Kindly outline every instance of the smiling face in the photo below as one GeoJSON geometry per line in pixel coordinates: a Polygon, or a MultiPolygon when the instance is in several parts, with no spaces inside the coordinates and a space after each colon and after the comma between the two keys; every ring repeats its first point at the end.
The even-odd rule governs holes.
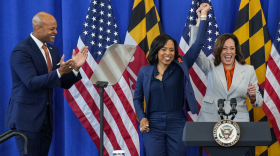
{"type": "Polygon", "coordinates": [[[222,51],[220,55],[221,61],[226,67],[227,69],[231,69],[232,66],[235,60],[236,51],[235,42],[230,38],[226,40],[223,46],[223,47],[222,51]]]}
{"type": "Polygon", "coordinates": [[[168,40],[166,44],[158,51],[158,63],[161,65],[168,66],[174,59],[175,53],[175,49],[174,44],[172,40],[168,40]]]}
{"type": "Polygon", "coordinates": [[[33,17],[32,22],[33,28],[33,32],[32,34],[38,39],[42,42],[45,43],[45,42],[49,42],[53,43],[55,40],[55,36],[57,33],[57,22],[55,18],[52,15],[45,12],[39,12],[33,17]]]}
{"type": "Polygon", "coordinates": [[[55,19],[56,18],[50,18],[43,22],[41,22],[39,30],[40,31],[39,35],[40,33],[40,41],[44,42],[42,43],[49,42],[53,43],[55,40],[55,36],[57,33],[57,23],[55,19]]]}

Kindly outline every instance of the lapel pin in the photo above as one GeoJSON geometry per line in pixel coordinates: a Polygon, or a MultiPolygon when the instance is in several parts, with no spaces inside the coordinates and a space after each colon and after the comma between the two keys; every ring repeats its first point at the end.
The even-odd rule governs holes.
{"type": "Polygon", "coordinates": [[[52,47],[49,48],[52,49],[52,47]]]}
{"type": "Polygon", "coordinates": [[[178,58],[179,63],[184,62],[180,59],[182,58],[178,58]]]}

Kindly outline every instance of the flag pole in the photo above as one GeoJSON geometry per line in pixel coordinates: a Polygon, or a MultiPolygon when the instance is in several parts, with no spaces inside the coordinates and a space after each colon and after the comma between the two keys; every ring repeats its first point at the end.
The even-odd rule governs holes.
{"type": "Polygon", "coordinates": [[[104,123],[103,117],[104,115],[104,104],[103,106],[104,102],[104,87],[105,89],[108,85],[108,82],[104,81],[97,81],[95,85],[95,86],[100,88],[100,156],[103,156],[103,139],[104,123]]]}

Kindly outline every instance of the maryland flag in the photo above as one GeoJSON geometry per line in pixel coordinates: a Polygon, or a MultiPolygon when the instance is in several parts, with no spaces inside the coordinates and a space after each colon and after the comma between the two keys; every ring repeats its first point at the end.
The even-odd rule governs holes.
{"type": "MultiPolygon", "coordinates": [[[[240,42],[243,55],[244,55],[246,63],[253,65],[258,78],[258,81],[260,88],[262,94],[265,84],[266,70],[266,66],[272,46],[267,27],[266,21],[262,10],[260,0],[241,0],[239,11],[235,27],[234,33],[238,38],[240,42]]],[[[272,140],[271,144],[267,147],[268,146],[257,146],[251,149],[248,154],[253,156],[272,156],[279,155],[280,151],[279,143],[276,138],[271,123],[270,128],[272,136],[272,140]]],[[[250,105],[247,99],[247,105],[250,116],[250,121],[268,121],[268,120],[262,108],[254,108],[250,105]]]]}
{"type": "MultiPolygon", "coordinates": [[[[156,8],[153,0],[135,0],[134,3],[132,13],[125,40],[124,44],[131,45],[136,45],[137,49],[127,68],[129,79],[130,86],[133,96],[134,93],[136,82],[139,70],[142,66],[147,65],[146,57],[148,55],[150,48],[152,42],[158,35],[163,34],[163,31],[160,19],[156,8]]],[[[139,135],[140,141],[140,155],[145,155],[145,151],[143,147],[142,140],[142,135],[139,135]]]]}
{"type": "Polygon", "coordinates": [[[129,72],[130,79],[130,84],[132,91],[135,90],[135,86],[139,70],[142,66],[147,65],[146,58],[149,52],[150,47],[153,40],[159,35],[163,33],[163,31],[160,19],[156,8],[153,0],[135,0],[134,3],[131,17],[124,44],[132,45],[136,45],[137,49],[132,59],[127,68],[128,73],[129,72]]]}

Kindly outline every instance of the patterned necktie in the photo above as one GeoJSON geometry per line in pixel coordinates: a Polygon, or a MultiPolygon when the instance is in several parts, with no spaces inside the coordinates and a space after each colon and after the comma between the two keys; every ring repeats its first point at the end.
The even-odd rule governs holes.
{"type": "Polygon", "coordinates": [[[47,62],[48,73],[49,72],[53,71],[52,70],[52,64],[50,59],[48,50],[45,44],[44,46],[43,44],[42,48],[44,49],[47,62]]]}

